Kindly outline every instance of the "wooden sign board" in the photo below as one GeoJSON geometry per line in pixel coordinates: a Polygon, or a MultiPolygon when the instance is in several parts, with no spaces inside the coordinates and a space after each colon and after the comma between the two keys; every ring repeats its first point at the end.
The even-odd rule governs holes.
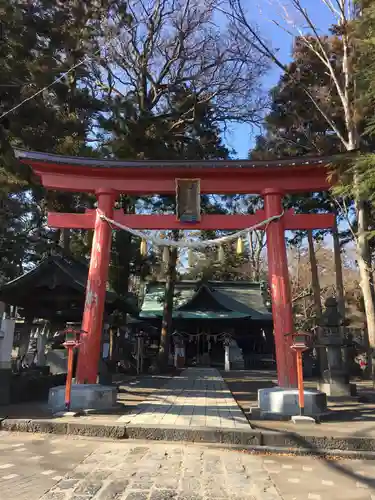
{"type": "Polygon", "coordinates": [[[200,191],[200,179],[176,179],[176,203],[177,219],[182,222],[192,223],[199,222],[201,218],[200,191]]]}

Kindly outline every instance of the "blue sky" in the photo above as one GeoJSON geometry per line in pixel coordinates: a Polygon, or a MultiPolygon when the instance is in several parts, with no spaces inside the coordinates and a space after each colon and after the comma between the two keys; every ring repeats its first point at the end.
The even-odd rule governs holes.
{"type": "MultiPolygon", "coordinates": [[[[276,19],[281,23],[282,21],[280,8],[278,6],[278,0],[242,0],[245,6],[247,2],[260,5],[251,9],[252,15],[248,17],[252,22],[259,26],[261,32],[264,36],[278,52],[278,56],[283,63],[290,61],[293,41],[292,37],[274,24],[271,20],[276,19]]],[[[230,132],[226,133],[224,137],[225,143],[236,151],[238,158],[246,158],[249,150],[254,143],[255,137],[260,133],[257,128],[242,124],[232,126],[230,132]]],[[[321,0],[304,0],[303,4],[308,10],[315,24],[319,29],[321,33],[326,33],[329,26],[333,20],[327,8],[321,0]]],[[[262,80],[262,85],[264,89],[269,90],[276,84],[280,76],[280,70],[273,64],[269,71],[262,80]]],[[[293,20],[298,21],[298,18],[292,14],[293,10],[291,7],[289,11],[293,16],[293,20]]],[[[298,23],[300,27],[303,27],[302,23],[298,23]]],[[[285,0],[284,4],[289,3],[285,0]]]]}

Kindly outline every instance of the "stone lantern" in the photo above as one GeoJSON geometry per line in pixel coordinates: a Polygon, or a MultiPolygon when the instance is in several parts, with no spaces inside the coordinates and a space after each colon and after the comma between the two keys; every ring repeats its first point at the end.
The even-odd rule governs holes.
{"type": "Polygon", "coordinates": [[[338,304],[336,298],[332,297],[327,297],[325,304],[325,310],[322,315],[318,330],[317,347],[325,349],[326,353],[327,365],[323,370],[321,374],[321,379],[318,383],[318,389],[327,394],[328,397],[337,397],[354,396],[356,391],[355,384],[349,384],[349,376],[343,362],[344,337],[343,332],[343,319],[338,310],[338,304]]]}

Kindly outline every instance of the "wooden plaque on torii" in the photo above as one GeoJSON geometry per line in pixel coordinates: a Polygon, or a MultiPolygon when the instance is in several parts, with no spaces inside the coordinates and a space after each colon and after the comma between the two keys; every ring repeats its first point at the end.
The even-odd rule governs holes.
{"type": "Polygon", "coordinates": [[[177,220],[184,223],[198,223],[201,219],[200,179],[182,179],[176,178],[176,210],[177,220]]]}

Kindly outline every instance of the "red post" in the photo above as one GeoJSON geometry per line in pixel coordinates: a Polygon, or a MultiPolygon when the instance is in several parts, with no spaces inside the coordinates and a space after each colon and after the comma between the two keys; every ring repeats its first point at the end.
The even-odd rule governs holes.
{"type": "Polygon", "coordinates": [[[81,338],[82,343],[79,353],[76,379],[78,383],[96,383],[98,371],[98,366],[100,355],[103,318],[110,253],[112,230],[108,223],[100,218],[100,211],[109,218],[113,218],[113,207],[115,199],[115,193],[111,190],[100,190],[96,193],[98,204],[98,209],[96,216],[89,271],[86,289],[86,296],[82,324],[82,330],[88,333],[82,333],[81,338]]]}
{"type": "Polygon", "coordinates": [[[65,410],[69,411],[70,410],[71,398],[71,390],[72,386],[73,370],[74,350],[74,346],[72,345],[67,347],[68,351],[67,373],[65,392],[65,410]]]}
{"type": "Polygon", "coordinates": [[[304,390],[303,371],[302,350],[298,349],[296,351],[297,369],[298,385],[299,399],[300,415],[303,416],[304,414],[304,390]]]}
{"type": "MultiPolygon", "coordinates": [[[[296,360],[290,347],[292,342],[292,334],[294,330],[290,286],[289,281],[287,255],[285,241],[283,218],[269,223],[266,230],[267,238],[268,272],[272,298],[272,305],[275,340],[276,357],[278,377],[278,383],[280,387],[297,387],[297,379],[296,360]]],[[[272,189],[268,189],[263,192],[266,218],[281,214],[283,210],[282,203],[283,193],[277,190],[272,189]]]]}

